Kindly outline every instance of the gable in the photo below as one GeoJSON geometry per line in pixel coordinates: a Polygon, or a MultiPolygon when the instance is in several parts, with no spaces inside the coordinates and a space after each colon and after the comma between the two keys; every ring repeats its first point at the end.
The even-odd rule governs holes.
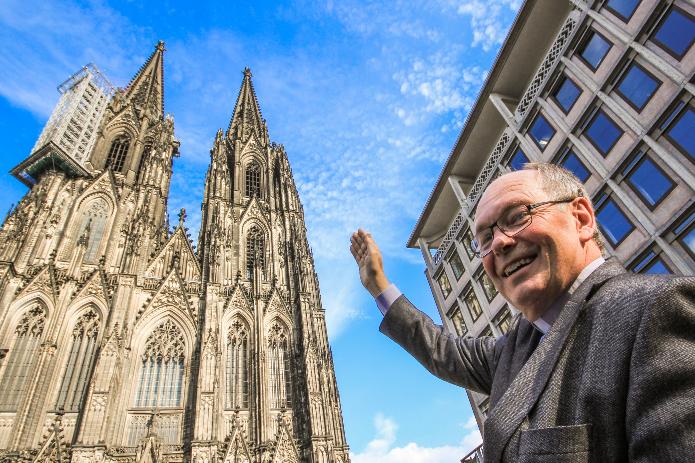
{"type": "Polygon", "coordinates": [[[148,299],[135,317],[135,325],[147,313],[161,309],[165,309],[169,308],[177,312],[183,313],[194,325],[197,325],[197,311],[194,309],[195,305],[188,299],[183,282],[179,276],[177,271],[174,267],[152,297],[148,299]]]}
{"type": "Polygon", "coordinates": [[[250,221],[254,221],[260,223],[265,233],[267,234],[267,226],[265,218],[266,214],[264,213],[259,204],[258,199],[254,196],[249,202],[246,208],[241,215],[240,220],[242,223],[250,221]]]}
{"type": "Polygon", "coordinates": [[[236,284],[233,289],[231,294],[227,300],[224,307],[223,313],[226,313],[228,311],[237,309],[243,311],[247,313],[252,313],[252,306],[251,300],[244,287],[240,284],[236,284]]]}
{"type": "Polygon", "coordinates": [[[57,295],[56,288],[50,274],[48,265],[32,277],[29,282],[16,293],[16,299],[23,295],[36,291],[44,294],[50,298],[52,302],[55,302],[57,295]]]}
{"type": "Polygon", "coordinates": [[[39,451],[33,461],[33,463],[67,463],[69,460],[69,455],[67,452],[66,445],[64,441],[63,428],[60,415],[59,414],[51,424],[39,451]]]}
{"type": "Polygon", "coordinates": [[[274,463],[299,463],[299,458],[298,451],[289,431],[288,425],[282,415],[278,417],[279,423],[273,458],[270,460],[274,463]]]}
{"type": "Polygon", "coordinates": [[[99,270],[95,270],[92,274],[82,285],[78,286],[72,296],[71,301],[74,301],[78,299],[93,297],[98,299],[107,304],[110,299],[110,293],[106,284],[99,270]]]}
{"type": "Polygon", "coordinates": [[[119,196],[117,188],[115,184],[112,172],[108,169],[106,169],[89,184],[82,193],[76,202],[80,207],[89,196],[96,194],[101,194],[106,197],[109,202],[113,212],[117,207],[119,196]]]}
{"type": "Polygon", "coordinates": [[[264,313],[269,316],[276,314],[280,314],[285,316],[288,320],[292,320],[292,314],[290,309],[285,302],[281,297],[280,293],[277,289],[273,289],[269,298],[266,304],[264,313]]]}
{"type": "Polygon", "coordinates": [[[180,225],[172,235],[164,246],[159,251],[149,264],[145,272],[145,276],[149,278],[164,278],[167,273],[171,271],[174,260],[178,260],[177,268],[184,281],[200,281],[200,268],[196,257],[182,227],[180,225]]]}
{"type": "Polygon", "coordinates": [[[253,461],[245,438],[245,434],[237,418],[235,418],[232,426],[232,430],[229,439],[228,446],[223,459],[223,463],[249,463],[253,461]]]}

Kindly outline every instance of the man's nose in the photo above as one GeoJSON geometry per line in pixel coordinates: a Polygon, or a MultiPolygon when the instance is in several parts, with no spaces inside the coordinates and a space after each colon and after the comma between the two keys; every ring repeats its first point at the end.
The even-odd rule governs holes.
{"type": "Polygon", "coordinates": [[[495,255],[499,255],[503,254],[509,250],[516,242],[515,238],[508,236],[497,226],[492,228],[493,238],[491,246],[491,250],[495,255]]]}

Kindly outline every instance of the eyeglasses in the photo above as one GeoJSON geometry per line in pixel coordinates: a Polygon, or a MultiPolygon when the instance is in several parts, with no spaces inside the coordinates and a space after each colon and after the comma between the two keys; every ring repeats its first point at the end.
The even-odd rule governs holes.
{"type": "Polygon", "coordinates": [[[495,222],[489,226],[477,232],[471,243],[471,247],[477,257],[483,258],[491,252],[494,239],[494,227],[496,226],[502,233],[508,237],[512,237],[516,235],[526,228],[531,224],[534,210],[545,205],[551,205],[571,202],[578,197],[573,198],[545,201],[527,205],[520,205],[509,209],[495,222]]]}

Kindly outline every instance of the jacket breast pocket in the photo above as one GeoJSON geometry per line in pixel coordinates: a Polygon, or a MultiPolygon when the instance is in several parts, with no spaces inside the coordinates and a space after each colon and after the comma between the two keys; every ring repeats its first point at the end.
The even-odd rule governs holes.
{"type": "Polygon", "coordinates": [[[580,424],[582,425],[562,426],[547,428],[526,430],[521,432],[519,444],[519,463],[544,463],[548,462],[561,463],[588,463],[590,460],[591,424],[580,424]]]}

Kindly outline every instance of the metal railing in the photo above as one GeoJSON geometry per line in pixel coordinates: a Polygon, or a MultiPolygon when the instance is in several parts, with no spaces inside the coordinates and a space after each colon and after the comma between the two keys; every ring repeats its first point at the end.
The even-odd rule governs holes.
{"type": "Polygon", "coordinates": [[[462,463],[483,463],[483,445],[481,445],[472,450],[470,453],[463,457],[460,461],[462,463]]]}
{"type": "Polygon", "coordinates": [[[528,87],[519,102],[515,111],[515,118],[518,123],[521,123],[531,108],[541,90],[545,85],[548,79],[573,36],[579,22],[580,12],[576,10],[570,13],[551,46],[528,87]]]}
{"type": "Polygon", "coordinates": [[[479,198],[487,185],[493,177],[501,159],[514,137],[511,129],[506,128],[491,153],[475,181],[471,190],[469,193],[465,204],[459,212],[446,234],[433,258],[433,263],[436,268],[441,263],[444,257],[448,252],[460,230],[466,223],[466,218],[475,207],[479,198]]]}

